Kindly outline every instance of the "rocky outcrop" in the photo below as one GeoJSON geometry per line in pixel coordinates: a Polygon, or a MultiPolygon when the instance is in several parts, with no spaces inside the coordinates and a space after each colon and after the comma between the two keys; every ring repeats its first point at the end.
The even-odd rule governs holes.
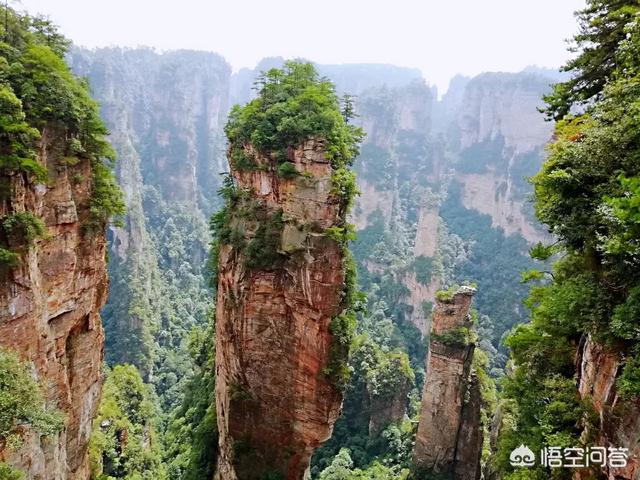
{"type": "Polygon", "coordinates": [[[89,78],[93,93],[101,106],[101,114],[111,133],[111,142],[119,158],[116,175],[124,194],[127,210],[124,226],[109,228],[109,268],[111,292],[103,314],[106,337],[106,359],[109,364],[131,363],[141,371],[143,378],[159,386],[158,390],[175,404],[183,380],[187,377],[189,361],[187,352],[176,348],[194,326],[207,324],[210,294],[203,266],[206,262],[209,238],[207,218],[219,205],[220,173],[226,171],[223,127],[228,111],[231,68],[222,57],[214,53],[183,50],[160,53],[149,49],[102,48],[94,50],[75,48],[69,54],[69,63],[77,74],[89,78]]]}
{"type": "MultiPolygon", "coordinates": [[[[219,253],[216,319],[216,400],[220,441],[220,454],[216,476],[217,480],[262,479],[269,474],[280,475],[288,480],[299,480],[303,478],[314,449],[329,437],[341,408],[342,394],[326,373],[334,340],[330,327],[333,318],[341,312],[341,292],[344,281],[343,257],[340,246],[323,232],[337,225],[343,213],[331,190],[332,167],[325,155],[323,140],[315,139],[289,151],[289,157],[299,175],[287,179],[276,174],[272,160],[245,146],[245,153],[255,159],[258,167],[249,171],[231,171],[239,192],[245,192],[244,203],[233,208],[236,213],[252,204],[255,217],[233,216],[232,228],[240,228],[246,241],[260,235],[268,222],[282,219],[270,234],[274,242],[269,261],[251,260],[247,251],[229,244],[222,244],[219,253]]],[[[261,256],[270,255],[265,249],[256,253],[261,256]]]]}
{"type": "Polygon", "coordinates": [[[494,227],[502,228],[508,236],[516,232],[532,243],[549,240],[535,220],[527,195],[531,188],[526,182],[525,177],[533,175],[539,170],[543,159],[542,147],[550,140],[554,124],[546,121],[537,109],[542,105],[542,97],[550,88],[551,79],[539,74],[522,72],[517,74],[497,73],[484,73],[463,84],[456,84],[457,90],[465,89],[463,94],[452,95],[452,99],[447,99],[457,111],[450,139],[452,145],[459,153],[459,158],[455,167],[458,174],[455,179],[464,185],[462,201],[465,207],[491,216],[494,227]]]}
{"type": "Polygon", "coordinates": [[[468,174],[460,175],[457,179],[463,184],[462,203],[465,208],[476,210],[491,217],[493,227],[502,229],[507,236],[517,234],[525,238],[529,243],[546,242],[552,241],[551,235],[543,231],[530,214],[532,206],[522,192],[515,192],[513,177],[492,173],[468,174]]]}
{"type": "Polygon", "coordinates": [[[74,49],[69,57],[69,63],[76,74],[89,77],[95,95],[102,105],[102,115],[111,131],[121,136],[130,136],[131,147],[140,158],[140,168],[144,183],[158,189],[164,199],[194,205],[210,214],[216,207],[216,193],[219,186],[219,173],[227,170],[224,155],[224,139],[222,129],[227,116],[231,69],[222,57],[214,53],[185,50],[171,51],[161,54],[149,49],[102,48],[95,50],[74,49]]]}
{"type": "Polygon", "coordinates": [[[87,159],[74,166],[55,165],[56,147],[43,135],[39,157],[40,162],[48,163],[51,181],[46,184],[32,185],[21,173],[2,178],[10,183],[10,196],[0,203],[0,215],[28,211],[43,218],[48,235],[23,254],[21,264],[7,273],[0,281],[0,346],[13,350],[25,361],[32,365],[34,374],[44,387],[47,407],[61,411],[65,415],[64,428],[57,434],[44,438],[29,429],[24,431],[24,445],[16,451],[0,450],[0,461],[5,461],[24,471],[30,480],[83,480],[89,478],[87,451],[92,425],[100,397],[104,337],[99,312],[106,299],[107,281],[105,262],[105,240],[102,233],[90,234],[82,227],[89,214],[90,182],[76,179],[91,179],[91,168],[87,159]]]}
{"type": "MultiPolygon", "coordinates": [[[[608,480],[635,480],[640,477],[640,403],[639,399],[627,400],[620,397],[615,386],[617,376],[622,365],[619,353],[599,344],[590,336],[585,336],[579,347],[576,363],[580,396],[593,407],[597,420],[596,424],[587,427],[584,433],[585,437],[593,438],[593,445],[607,448],[628,448],[628,459],[626,468],[611,468],[607,466],[599,472],[608,480]]],[[[574,474],[574,480],[586,480],[592,477],[592,472],[580,471],[574,474]]]]}
{"type": "Polygon", "coordinates": [[[369,421],[369,437],[373,438],[391,424],[401,422],[404,418],[407,411],[407,397],[413,385],[407,378],[393,393],[391,396],[382,396],[374,395],[368,387],[369,407],[370,414],[369,421]]]}
{"type": "Polygon", "coordinates": [[[429,471],[452,475],[457,480],[476,480],[480,478],[480,459],[482,447],[482,430],[480,423],[481,400],[478,380],[472,374],[472,360],[475,347],[469,336],[471,325],[469,311],[475,289],[462,287],[448,297],[440,296],[434,307],[430,342],[426,365],[426,372],[419,423],[414,450],[414,461],[417,471],[429,471]]]}

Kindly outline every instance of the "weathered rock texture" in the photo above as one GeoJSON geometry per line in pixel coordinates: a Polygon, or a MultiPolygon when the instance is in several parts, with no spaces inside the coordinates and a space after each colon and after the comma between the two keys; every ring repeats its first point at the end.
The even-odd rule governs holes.
{"type": "Polygon", "coordinates": [[[455,343],[443,341],[444,336],[460,328],[471,328],[469,309],[475,290],[467,287],[462,287],[453,296],[451,300],[438,300],[434,307],[430,344],[426,365],[426,373],[420,417],[414,450],[414,462],[418,470],[432,471],[452,475],[457,480],[476,480],[480,478],[480,459],[482,447],[482,429],[480,425],[481,400],[478,381],[470,372],[475,345],[471,343],[455,343]]]}
{"type": "Polygon", "coordinates": [[[460,174],[456,178],[463,186],[463,203],[465,207],[491,216],[493,226],[502,228],[507,235],[518,233],[531,243],[550,240],[534,219],[527,195],[530,189],[523,178],[536,173],[543,160],[542,148],[551,138],[553,124],[546,121],[537,108],[542,105],[542,97],[549,89],[550,79],[541,75],[521,72],[516,74],[498,73],[484,73],[464,84],[464,93],[450,101],[460,102],[453,129],[457,133],[454,137],[460,152],[460,159],[456,169],[460,174]],[[464,160],[473,158],[472,164],[464,160]]]}
{"type": "Polygon", "coordinates": [[[231,68],[222,57],[214,53],[183,50],[159,53],[149,49],[104,48],[93,50],[73,48],[68,59],[76,74],[89,78],[93,93],[101,105],[101,114],[111,133],[111,142],[117,152],[118,160],[116,175],[124,194],[127,210],[124,226],[109,228],[109,270],[111,291],[103,316],[106,333],[106,360],[110,363],[132,363],[139,369],[146,380],[163,383],[158,390],[173,399],[178,398],[182,380],[188,377],[184,366],[189,362],[185,351],[176,348],[195,325],[206,325],[210,294],[204,272],[209,240],[207,218],[219,205],[220,173],[226,170],[223,127],[227,115],[231,68]],[[168,348],[172,350],[172,356],[164,354],[168,348]]]}
{"type": "MultiPolygon", "coordinates": [[[[607,467],[599,472],[608,480],[637,480],[640,476],[640,401],[637,399],[629,401],[620,398],[615,387],[616,379],[621,367],[621,359],[618,353],[607,349],[596,342],[590,336],[584,338],[579,347],[576,364],[579,381],[579,391],[582,398],[591,404],[597,416],[598,421],[595,426],[595,432],[585,430],[585,435],[595,436],[594,445],[609,448],[629,448],[629,455],[626,468],[611,468],[607,467]]],[[[574,480],[585,480],[592,478],[593,472],[579,471],[574,474],[574,480]]]]}
{"type": "Polygon", "coordinates": [[[22,264],[0,281],[0,346],[16,351],[22,359],[32,364],[34,373],[44,386],[47,407],[62,411],[66,417],[63,430],[57,435],[42,437],[26,429],[24,445],[17,451],[0,450],[0,461],[6,461],[27,473],[27,478],[37,480],[63,480],[85,479],[89,477],[87,451],[92,422],[100,397],[104,337],[99,312],[105,301],[107,288],[105,261],[105,240],[102,233],[87,236],[82,226],[88,215],[89,181],[75,182],[76,178],[91,179],[91,170],[87,160],[73,167],[52,165],[56,153],[45,133],[42,142],[39,160],[48,165],[52,181],[45,185],[32,185],[21,175],[16,174],[7,179],[11,186],[11,195],[0,204],[0,214],[29,211],[43,218],[50,237],[40,241],[22,256],[22,264]]]}
{"type": "Polygon", "coordinates": [[[383,397],[372,395],[372,392],[368,391],[369,409],[370,413],[369,422],[369,434],[371,438],[383,431],[388,426],[393,423],[397,423],[403,420],[406,414],[407,408],[407,397],[412,387],[412,383],[408,380],[402,385],[389,397],[385,396],[383,397]]]}
{"type": "MultiPolygon", "coordinates": [[[[283,225],[279,249],[287,254],[280,265],[267,270],[245,268],[246,254],[228,244],[220,247],[216,319],[216,400],[220,441],[220,455],[216,476],[218,480],[260,479],[269,473],[281,474],[288,480],[299,480],[305,475],[313,450],[329,437],[341,407],[342,394],[322,371],[328,364],[332,339],[330,324],[333,317],[339,313],[344,276],[340,246],[321,232],[337,224],[342,214],[338,201],[331,193],[331,165],[325,157],[322,140],[312,140],[289,152],[290,158],[301,175],[291,179],[280,178],[274,171],[273,161],[249,150],[259,165],[271,167],[249,172],[231,171],[239,189],[249,189],[252,200],[270,213],[282,212],[283,225]]],[[[258,226],[249,222],[243,226],[248,239],[258,226]]]]}

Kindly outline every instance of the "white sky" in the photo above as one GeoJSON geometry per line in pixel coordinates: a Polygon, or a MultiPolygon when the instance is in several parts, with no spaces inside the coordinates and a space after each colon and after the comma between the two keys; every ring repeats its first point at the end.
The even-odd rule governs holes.
{"type": "Polygon", "coordinates": [[[557,67],[568,58],[565,41],[576,32],[576,23],[572,13],[584,5],[584,0],[314,0],[77,0],[21,0],[13,3],[16,8],[47,15],[60,26],[63,33],[80,46],[150,46],[163,50],[185,48],[214,51],[223,55],[236,70],[242,67],[253,67],[264,56],[304,57],[319,63],[386,63],[419,68],[430,83],[435,83],[443,93],[450,78],[459,73],[472,75],[485,71],[518,71],[529,65],[557,67]]]}

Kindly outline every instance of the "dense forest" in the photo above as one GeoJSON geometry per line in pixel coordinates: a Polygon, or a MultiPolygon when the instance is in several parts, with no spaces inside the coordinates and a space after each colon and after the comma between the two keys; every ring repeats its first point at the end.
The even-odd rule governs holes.
{"type": "Polygon", "coordinates": [[[640,5],[635,1],[590,0],[576,15],[579,31],[572,43],[573,58],[558,73],[533,67],[519,73],[485,73],[472,78],[456,77],[442,97],[415,70],[385,65],[320,65],[303,60],[265,59],[254,69],[234,72],[222,56],[208,52],[74,47],[49,20],[0,7],[0,49],[0,480],[43,479],[392,480],[456,480],[637,479],[640,471],[640,142],[640,5]],[[536,461],[549,447],[579,451],[604,448],[603,461],[568,469],[536,461]],[[525,445],[537,459],[520,469],[512,454],[525,445]],[[450,425],[451,443],[444,428],[432,435],[433,416],[450,425]],[[624,453],[624,465],[607,464],[606,453],[624,453]],[[424,411],[439,398],[444,402],[436,413],[424,411]],[[425,447],[434,450],[435,461],[423,459],[425,447]]]}

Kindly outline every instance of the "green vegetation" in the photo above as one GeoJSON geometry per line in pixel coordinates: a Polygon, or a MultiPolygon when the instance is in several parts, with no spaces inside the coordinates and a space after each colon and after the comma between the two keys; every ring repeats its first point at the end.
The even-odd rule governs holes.
{"type": "MultiPolygon", "coordinates": [[[[112,173],[114,154],[106,139],[107,131],[99,117],[98,106],[90,96],[87,84],[73,76],[63,59],[69,43],[48,20],[17,13],[6,6],[0,8],[0,13],[4,20],[0,26],[0,110],[0,175],[2,179],[2,195],[6,195],[10,177],[23,174],[29,183],[45,183],[57,179],[53,174],[54,167],[67,167],[62,170],[72,177],[89,162],[92,174],[90,213],[85,226],[90,230],[102,230],[109,218],[120,215],[125,211],[122,197],[112,173]],[[36,154],[37,141],[44,136],[47,141],[48,170],[40,162],[36,154]]],[[[41,221],[30,212],[14,212],[3,219],[2,226],[12,247],[28,245],[45,231],[41,221]]],[[[5,268],[12,268],[19,262],[16,253],[5,244],[0,246],[0,260],[5,268]]]]}
{"type": "Polygon", "coordinates": [[[272,270],[278,268],[282,264],[284,257],[280,252],[281,236],[284,225],[282,217],[282,213],[279,211],[270,215],[264,212],[265,218],[255,218],[260,223],[253,237],[247,244],[244,251],[246,256],[245,261],[245,266],[250,269],[263,270],[272,270]]]}
{"type": "Polygon", "coordinates": [[[475,342],[475,333],[467,327],[460,327],[440,333],[442,334],[431,334],[431,340],[435,341],[449,347],[464,347],[475,342]]]}
{"type": "MultiPolygon", "coordinates": [[[[638,266],[637,189],[639,173],[637,134],[640,129],[640,91],[638,84],[640,41],[640,22],[634,14],[640,10],[635,2],[605,2],[590,0],[580,16],[582,31],[576,39],[582,50],[565,68],[576,75],[574,80],[557,85],[554,94],[548,98],[547,114],[558,119],[555,138],[542,169],[533,179],[536,197],[536,214],[560,240],[552,247],[537,246],[530,252],[535,259],[547,260],[556,252],[561,254],[549,275],[526,274],[524,279],[534,281],[527,304],[531,312],[531,323],[517,327],[505,341],[512,351],[515,369],[504,381],[504,406],[511,428],[504,428],[499,441],[498,468],[510,479],[523,478],[521,474],[509,473],[508,452],[523,442],[535,451],[545,445],[574,446],[590,442],[582,433],[587,425],[592,436],[597,435],[599,422],[592,422],[592,407],[588,398],[581,401],[576,388],[575,354],[584,340],[601,343],[613,353],[617,351],[625,364],[616,386],[623,397],[635,399],[640,395],[638,316],[640,309],[640,278],[638,266]],[[589,101],[586,110],[578,116],[567,113],[571,107],[589,101]]],[[[560,469],[548,471],[539,466],[525,478],[570,478],[570,473],[560,469]]]]}
{"type": "Polygon", "coordinates": [[[229,155],[229,160],[230,164],[235,170],[240,171],[253,171],[259,168],[258,166],[254,158],[253,158],[242,148],[237,147],[230,149],[229,155]]]}
{"type": "Polygon", "coordinates": [[[416,256],[414,263],[414,269],[416,276],[416,280],[423,285],[429,285],[431,281],[434,269],[434,258],[426,256],[416,256]]]}
{"type": "MultiPolygon", "coordinates": [[[[30,367],[26,364],[20,361],[16,354],[0,347],[0,442],[10,449],[15,449],[21,446],[23,440],[20,434],[21,427],[27,425],[43,436],[51,435],[58,432],[63,426],[63,418],[61,414],[44,408],[44,398],[42,389],[34,377],[30,367]]],[[[10,476],[10,468],[0,466],[10,476]]]]}
{"type": "Polygon", "coordinates": [[[278,166],[277,173],[280,177],[287,179],[291,179],[296,177],[300,174],[296,169],[293,163],[287,162],[283,162],[278,166]]]}
{"type": "Polygon", "coordinates": [[[20,471],[9,465],[3,462],[0,462],[0,480],[24,480],[25,476],[24,472],[20,471]]]}
{"type": "Polygon", "coordinates": [[[571,73],[572,79],[556,84],[553,93],[545,97],[547,104],[545,111],[548,117],[557,120],[563,120],[574,106],[582,106],[603,98],[603,91],[611,78],[620,72],[619,54],[620,46],[626,38],[628,25],[633,22],[640,7],[637,2],[625,0],[619,1],[597,0],[588,0],[585,8],[578,12],[579,32],[574,38],[572,48],[580,53],[563,67],[563,71],[571,73]]]}
{"type": "Polygon", "coordinates": [[[42,219],[29,212],[22,212],[6,215],[0,219],[0,227],[7,238],[10,244],[30,247],[35,240],[46,236],[46,228],[42,219]]]}
{"type": "Polygon", "coordinates": [[[354,469],[349,449],[343,448],[334,459],[330,466],[329,466],[320,473],[319,480],[404,480],[408,478],[409,471],[406,469],[390,468],[377,462],[373,463],[371,466],[364,470],[359,468],[354,469]]]}
{"type": "Polygon", "coordinates": [[[16,267],[20,264],[20,253],[26,249],[30,248],[35,240],[41,238],[46,238],[46,228],[42,219],[29,212],[20,212],[6,215],[0,218],[0,237],[2,241],[8,248],[0,247],[0,265],[4,273],[8,269],[16,267]]]}
{"type": "Polygon", "coordinates": [[[90,458],[92,477],[98,480],[127,479],[137,478],[142,479],[169,479],[161,462],[162,452],[154,423],[157,413],[151,399],[151,391],[143,382],[136,368],[130,365],[118,365],[108,372],[103,389],[103,396],[94,425],[90,446],[90,458]]]}
{"type": "Polygon", "coordinates": [[[440,290],[436,292],[436,299],[441,302],[446,303],[451,303],[453,300],[454,296],[458,289],[458,287],[454,285],[445,290],[440,290]]]}
{"type": "Polygon", "coordinates": [[[475,143],[461,152],[457,167],[460,172],[472,174],[486,173],[489,169],[500,172],[505,171],[508,167],[508,158],[505,158],[505,139],[501,134],[492,138],[489,138],[481,142],[475,143]]]}
{"type": "Polygon", "coordinates": [[[524,321],[527,313],[522,306],[522,301],[527,295],[528,286],[519,283],[522,272],[541,266],[533,262],[526,254],[530,245],[519,235],[506,236],[502,230],[494,228],[490,217],[466,208],[462,205],[462,186],[454,181],[449,186],[447,199],[443,203],[440,213],[447,225],[450,234],[470,243],[469,251],[463,261],[455,262],[452,273],[454,280],[461,282],[472,280],[478,283],[478,291],[474,303],[480,314],[489,316],[491,325],[491,339],[494,349],[500,349],[496,359],[498,366],[503,368],[506,362],[501,344],[501,337],[515,325],[524,321]]]}
{"type": "Polygon", "coordinates": [[[215,405],[215,369],[214,365],[215,349],[215,339],[213,323],[206,329],[198,329],[191,332],[189,348],[195,365],[195,372],[184,388],[184,395],[178,407],[172,412],[165,437],[166,449],[165,457],[168,467],[169,478],[178,478],[186,480],[198,480],[204,478],[212,478],[217,458],[218,434],[215,405]]]}
{"type": "Polygon", "coordinates": [[[319,76],[312,64],[303,62],[287,61],[282,69],[272,69],[261,74],[257,81],[258,97],[242,107],[234,105],[225,129],[229,142],[232,146],[251,145],[260,152],[269,155],[274,154],[279,163],[288,160],[288,148],[296,146],[312,137],[323,138],[328,156],[336,170],[349,165],[358,152],[358,144],[362,136],[361,130],[346,123],[341,113],[340,103],[331,82],[319,76]]]}
{"type": "MultiPolygon", "coordinates": [[[[353,372],[346,387],[346,396],[342,414],[335,425],[332,437],[316,451],[312,463],[312,473],[317,475],[334,465],[336,455],[340,456],[343,448],[349,449],[349,457],[358,469],[369,472],[369,467],[376,469],[376,461],[381,463],[396,473],[409,466],[416,423],[408,420],[382,425],[382,430],[372,434],[369,429],[370,423],[379,412],[372,410],[372,404],[387,406],[391,400],[399,396],[407,396],[415,384],[415,374],[410,364],[408,355],[399,348],[390,349],[385,345],[380,345],[367,334],[356,336],[348,368],[353,372]]],[[[370,478],[365,476],[353,478],[370,478]]]]}
{"type": "Polygon", "coordinates": [[[358,158],[358,163],[364,167],[360,169],[359,177],[381,189],[385,190],[389,188],[389,182],[392,180],[393,164],[391,157],[386,150],[376,145],[367,143],[362,147],[360,156],[358,158]]]}
{"type": "MultiPolygon", "coordinates": [[[[0,84],[0,122],[0,149],[3,153],[0,157],[0,170],[3,172],[20,171],[32,176],[38,181],[45,181],[47,177],[47,170],[37,161],[33,147],[39,135],[38,130],[29,126],[25,120],[25,116],[20,99],[18,99],[9,85],[0,84]]],[[[4,64],[0,63],[0,68],[7,69],[6,59],[4,64]]]]}
{"type": "MultiPolygon", "coordinates": [[[[349,377],[347,361],[356,326],[356,312],[363,300],[357,292],[356,269],[348,248],[348,243],[352,238],[352,229],[345,220],[357,191],[354,174],[350,168],[364,133],[358,128],[347,123],[353,115],[352,105],[344,104],[348,117],[342,115],[340,102],[330,81],[320,77],[310,63],[290,61],[281,69],[272,69],[261,74],[257,82],[257,97],[244,106],[236,106],[232,109],[225,130],[230,146],[230,161],[232,166],[244,170],[251,168],[245,152],[251,147],[273,161],[272,165],[260,166],[275,172],[280,178],[293,179],[300,175],[290,158],[292,149],[311,139],[321,141],[332,166],[332,193],[339,200],[340,210],[339,223],[323,233],[330,239],[339,243],[342,253],[345,278],[341,301],[341,312],[332,319],[330,330],[333,337],[329,361],[323,371],[339,389],[345,388],[349,377]]],[[[220,191],[225,203],[224,207],[211,218],[211,231],[214,239],[211,247],[210,264],[217,262],[220,245],[229,245],[242,252],[246,269],[269,270],[280,268],[291,257],[282,250],[282,233],[286,222],[281,211],[271,212],[251,199],[251,192],[239,191],[232,176],[227,176],[220,191]]],[[[313,225],[295,227],[314,229],[313,225]]]]}

